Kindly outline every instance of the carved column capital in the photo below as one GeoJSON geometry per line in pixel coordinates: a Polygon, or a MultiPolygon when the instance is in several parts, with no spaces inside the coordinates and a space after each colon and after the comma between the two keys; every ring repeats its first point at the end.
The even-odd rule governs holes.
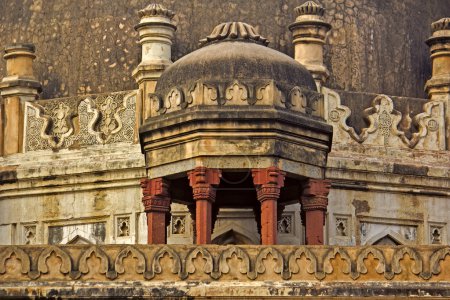
{"type": "Polygon", "coordinates": [[[323,227],[325,224],[325,214],[327,210],[328,202],[328,196],[331,185],[330,180],[325,180],[309,179],[303,186],[303,192],[300,199],[301,205],[302,222],[305,226],[305,239],[307,245],[320,245],[324,244],[324,231],[323,227]]]}
{"type": "Polygon", "coordinates": [[[142,179],[140,184],[142,189],[143,195],[142,201],[146,212],[151,212],[155,211],[168,213],[170,210],[170,206],[169,181],[163,178],[149,179],[146,178],[142,179]]]}
{"type": "Polygon", "coordinates": [[[265,245],[272,245],[277,243],[277,204],[280,194],[280,190],[284,185],[285,173],[275,166],[263,169],[253,169],[252,172],[253,180],[257,193],[257,197],[261,204],[261,243],[265,245]]]}
{"type": "Polygon", "coordinates": [[[188,173],[189,181],[190,185],[193,190],[193,197],[195,201],[201,200],[205,200],[210,202],[214,202],[216,197],[216,186],[219,185],[221,176],[221,171],[217,169],[212,169],[204,167],[197,167],[188,173]]]}
{"type": "Polygon", "coordinates": [[[252,171],[253,181],[256,188],[257,193],[257,197],[260,202],[270,199],[278,199],[279,197],[281,188],[284,186],[285,173],[276,167],[270,167],[263,169],[253,169],[252,171]]]}
{"type": "Polygon", "coordinates": [[[331,185],[330,180],[324,180],[310,179],[304,184],[301,199],[302,210],[305,211],[319,210],[326,211],[328,204],[328,196],[331,185]]]}

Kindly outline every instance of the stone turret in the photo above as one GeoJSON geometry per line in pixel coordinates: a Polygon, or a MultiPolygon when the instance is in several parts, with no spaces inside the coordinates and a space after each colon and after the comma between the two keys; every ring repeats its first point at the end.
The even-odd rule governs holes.
{"type": "Polygon", "coordinates": [[[425,89],[428,94],[431,101],[443,101],[445,106],[446,126],[446,139],[447,149],[450,149],[450,18],[443,18],[431,24],[432,31],[432,35],[426,42],[430,48],[432,64],[432,78],[426,82],[425,89]]]}
{"type": "Polygon", "coordinates": [[[295,9],[297,17],[294,23],[289,26],[289,28],[293,35],[293,42],[295,49],[295,59],[307,68],[313,76],[319,90],[326,81],[329,75],[329,72],[324,64],[323,57],[323,48],[326,41],[327,34],[331,27],[329,23],[325,22],[323,17],[324,13],[324,8],[320,5],[312,1],[308,1],[295,9]]]}
{"type": "Polygon", "coordinates": [[[33,72],[33,61],[35,58],[35,46],[32,44],[14,44],[5,48],[4,58],[6,61],[6,76],[0,81],[0,94],[2,97],[1,110],[4,112],[0,115],[1,120],[0,124],[2,137],[1,151],[2,155],[7,155],[22,152],[22,135],[24,124],[24,109],[26,101],[32,101],[36,99],[41,91],[41,84],[36,79],[33,72]]]}
{"type": "Polygon", "coordinates": [[[140,114],[138,116],[138,125],[150,115],[148,113],[150,108],[145,105],[145,100],[148,94],[154,92],[157,80],[165,69],[172,64],[171,55],[171,51],[172,41],[176,27],[173,22],[174,13],[168,9],[159,4],[151,4],[139,11],[140,22],[135,27],[139,34],[140,39],[140,43],[142,47],[142,56],[140,64],[134,70],[132,74],[141,91],[141,96],[143,100],[138,101],[137,110],[140,114]]]}

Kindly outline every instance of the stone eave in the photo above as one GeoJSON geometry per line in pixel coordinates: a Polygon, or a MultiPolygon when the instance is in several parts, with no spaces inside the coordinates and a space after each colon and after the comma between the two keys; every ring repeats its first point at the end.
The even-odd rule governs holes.
{"type": "Polygon", "coordinates": [[[332,151],[328,157],[326,172],[326,177],[334,182],[333,187],[338,188],[361,190],[376,190],[386,192],[394,192],[436,196],[441,197],[450,197],[450,172],[448,151],[432,151],[400,149],[386,149],[384,155],[380,152],[379,155],[351,152],[332,151]],[[403,154],[403,157],[397,155],[403,154]]]}

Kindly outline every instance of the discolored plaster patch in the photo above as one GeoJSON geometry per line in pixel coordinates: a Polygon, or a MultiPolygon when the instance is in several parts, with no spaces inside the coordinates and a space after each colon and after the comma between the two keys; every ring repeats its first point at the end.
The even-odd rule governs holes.
{"type": "Polygon", "coordinates": [[[54,218],[59,216],[60,212],[60,205],[59,200],[56,196],[52,195],[51,195],[44,197],[43,206],[44,217],[47,218],[54,218]]]}
{"type": "Polygon", "coordinates": [[[371,208],[370,207],[368,203],[368,201],[364,200],[358,200],[354,199],[352,202],[352,204],[355,208],[355,214],[357,215],[361,213],[369,213],[371,208]]]}
{"type": "Polygon", "coordinates": [[[11,167],[4,167],[0,168],[0,185],[8,183],[12,183],[17,182],[17,170],[16,172],[17,166],[13,166],[11,167]]]}
{"type": "Polygon", "coordinates": [[[93,206],[95,210],[102,210],[106,208],[108,204],[107,195],[105,191],[97,191],[94,196],[94,202],[93,206]]]}

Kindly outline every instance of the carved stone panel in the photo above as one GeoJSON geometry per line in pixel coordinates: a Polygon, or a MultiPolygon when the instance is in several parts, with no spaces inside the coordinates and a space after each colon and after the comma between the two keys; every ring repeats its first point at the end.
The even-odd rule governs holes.
{"type": "Polygon", "coordinates": [[[31,151],[51,149],[77,148],[95,144],[101,144],[125,142],[131,143],[134,138],[136,106],[136,93],[127,91],[115,93],[36,101],[31,104],[27,102],[26,109],[26,124],[24,136],[25,152],[31,151]]]}
{"type": "Polygon", "coordinates": [[[277,225],[278,231],[278,233],[283,234],[291,234],[293,231],[293,225],[294,227],[292,215],[283,215],[279,221],[278,222],[278,227],[277,225]]]}
{"type": "Polygon", "coordinates": [[[117,237],[126,237],[130,236],[130,217],[117,217],[117,221],[116,226],[117,237]]]}
{"type": "Polygon", "coordinates": [[[435,223],[431,222],[429,226],[429,243],[432,244],[438,245],[447,243],[446,234],[447,234],[446,229],[446,224],[440,223],[435,223]]]}
{"type": "Polygon", "coordinates": [[[402,120],[402,113],[395,109],[395,103],[391,98],[385,95],[379,95],[374,98],[371,106],[365,109],[361,112],[355,111],[352,112],[349,107],[342,105],[340,95],[336,92],[325,88],[325,118],[334,128],[333,143],[338,144],[358,144],[389,147],[431,150],[445,150],[445,123],[444,102],[432,101],[428,102],[423,105],[423,112],[416,115],[408,122],[400,124],[402,120]],[[351,114],[361,114],[367,122],[368,127],[357,130],[346,123],[351,114]],[[409,137],[401,130],[409,130],[413,132],[409,137]]]}
{"type": "Polygon", "coordinates": [[[36,240],[37,240],[36,236],[37,232],[37,226],[35,225],[24,225],[23,228],[23,243],[27,245],[36,244],[36,240]]]}

